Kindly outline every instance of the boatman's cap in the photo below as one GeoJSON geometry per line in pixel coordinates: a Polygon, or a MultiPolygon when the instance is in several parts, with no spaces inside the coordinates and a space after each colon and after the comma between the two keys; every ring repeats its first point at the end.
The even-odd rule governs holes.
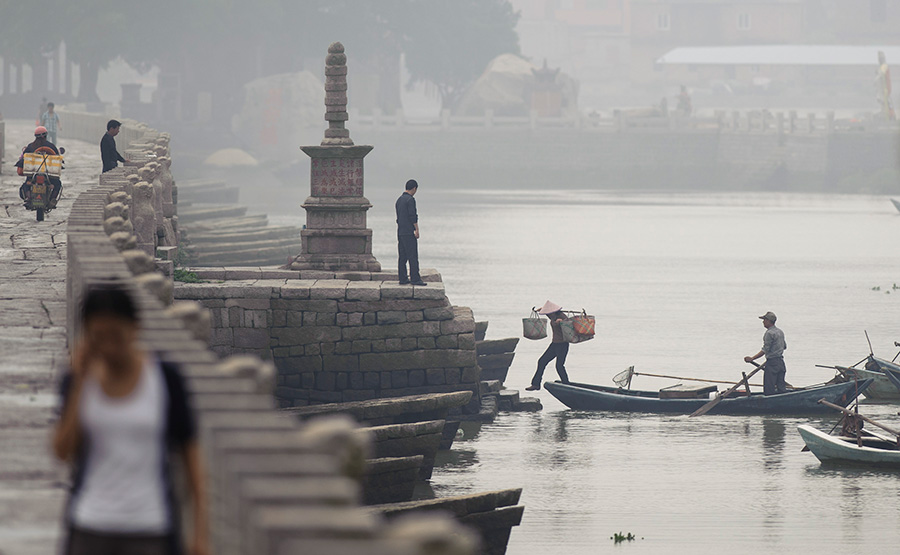
{"type": "Polygon", "coordinates": [[[777,317],[773,312],[769,311],[764,315],[759,317],[759,319],[769,320],[770,322],[775,323],[777,319],[777,317]]]}
{"type": "Polygon", "coordinates": [[[543,315],[547,315],[555,313],[563,309],[562,307],[548,300],[545,303],[539,312],[539,314],[543,315]]]}

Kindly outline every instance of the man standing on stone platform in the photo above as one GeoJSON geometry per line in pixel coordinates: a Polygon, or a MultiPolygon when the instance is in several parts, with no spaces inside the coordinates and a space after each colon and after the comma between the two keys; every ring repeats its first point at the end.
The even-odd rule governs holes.
{"type": "Polygon", "coordinates": [[[399,260],[398,275],[400,284],[410,284],[420,286],[428,285],[420,278],[417,243],[419,236],[418,218],[414,196],[417,191],[418,185],[416,181],[411,179],[405,184],[405,191],[396,202],[396,209],[398,229],[398,244],[399,260]],[[409,274],[407,274],[407,261],[409,265],[409,274]]]}
{"type": "Polygon", "coordinates": [[[775,324],[777,317],[773,312],[769,311],[764,315],[759,317],[766,329],[764,336],[762,349],[754,355],[744,357],[745,362],[750,362],[764,356],[767,358],[764,367],[764,395],[786,392],[787,386],[785,379],[786,369],[783,357],[784,350],[787,348],[784,333],[775,324]]]}
{"type": "Polygon", "coordinates": [[[113,119],[108,122],[107,127],[107,131],[102,138],[100,144],[101,155],[103,168],[101,172],[106,172],[117,167],[118,163],[128,161],[118,153],[114,137],[118,134],[121,126],[120,122],[113,119]]]}

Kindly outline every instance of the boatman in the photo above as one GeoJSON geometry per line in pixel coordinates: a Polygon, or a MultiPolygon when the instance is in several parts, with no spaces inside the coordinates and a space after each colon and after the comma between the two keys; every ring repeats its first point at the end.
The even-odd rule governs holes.
{"type": "Polygon", "coordinates": [[[745,362],[751,362],[765,355],[766,359],[764,370],[764,394],[768,395],[785,392],[787,387],[785,380],[786,369],[783,357],[784,350],[787,348],[783,331],[774,325],[778,317],[769,310],[765,315],[759,317],[766,329],[763,339],[762,349],[754,355],[744,357],[745,362]]]}

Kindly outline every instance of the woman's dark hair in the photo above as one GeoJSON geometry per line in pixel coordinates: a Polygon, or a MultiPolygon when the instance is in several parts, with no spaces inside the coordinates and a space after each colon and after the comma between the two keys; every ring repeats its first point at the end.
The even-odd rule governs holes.
{"type": "Polygon", "coordinates": [[[91,286],[84,295],[81,314],[82,322],[86,322],[91,318],[99,315],[114,316],[134,323],[138,322],[137,310],[133,301],[127,291],[116,285],[91,286]]]}

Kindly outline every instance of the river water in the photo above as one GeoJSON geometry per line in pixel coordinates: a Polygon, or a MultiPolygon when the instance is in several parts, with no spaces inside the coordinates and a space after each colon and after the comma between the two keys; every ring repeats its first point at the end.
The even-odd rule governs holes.
{"type": "MultiPolygon", "coordinates": [[[[567,367],[572,380],[611,385],[611,376],[633,364],[636,371],[733,380],[749,368],[741,357],[758,352],[764,330],[757,316],[773,310],[787,338],[787,381],[799,386],[828,380],[833,373],[814,364],[853,364],[867,355],[866,329],[876,354],[891,359],[900,336],[900,290],[891,290],[900,280],[900,215],[884,197],[782,194],[636,194],[556,190],[551,191],[486,189],[441,191],[423,184],[417,196],[421,224],[420,257],[424,266],[440,269],[452,303],[472,307],[478,320],[490,320],[489,339],[521,335],[521,319],[547,299],[597,315],[597,339],[571,347],[567,367]]],[[[698,417],[572,412],[543,390],[537,393],[545,408],[540,413],[506,413],[457,442],[435,470],[431,486],[439,497],[522,486],[525,511],[521,526],[513,529],[508,552],[517,555],[566,553],[800,553],[896,553],[900,542],[900,473],[823,467],[803,446],[795,426],[808,421],[827,431],[836,418],[698,417]],[[616,532],[633,533],[638,539],[617,545],[609,538],[616,532]]],[[[393,194],[370,194],[376,256],[387,268],[395,262],[393,194]]],[[[522,340],[505,386],[523,390],[547,341],[522,340]]],[[[899,406],[865,404],[862,412],[900,428],[899,406]]],[[[637,376],[632,387],[655,389],[675,382],[637,376]]],[[[557,379],[551,365],[544,379],[557,379]]]]}

